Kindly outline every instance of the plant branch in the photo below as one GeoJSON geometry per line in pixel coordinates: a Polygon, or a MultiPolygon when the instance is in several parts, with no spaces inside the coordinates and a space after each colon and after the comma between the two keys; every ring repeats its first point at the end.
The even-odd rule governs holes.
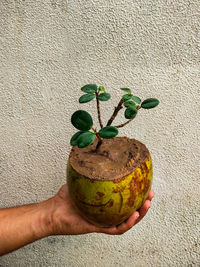
{"type": "Polygon", "coordinates": [[[98,117],[99,123],[101,128],[103,128],[102,119],[101,121],[100,107],[98,96],[98,92],[95,92],[96,96],[97,107],[98,117]]]}
{"type": "Polygon", "coordinates": [[[118,128],[122,127],[126,125],[131,122],[134,118],[130,119],[124,123],[116,126],[114,127],[118,128]]]}
{"type": "MultiPolygon", "coordinates": [[[[126,125],[132,121],[135,117],[130,119],[129,120],[122,124],[115,126],[116,128],[120,128],[126,125]]],[[[137,107],[137,111],[138,110],[142,107],[137,107]]]]}
{"type": "Polygon", "coordinates": [[[111,117],[108,121],[106,126],[110,126],[120,110],[124,107],[121,105],[125,102],[123,101],[125,100],[121,99],[117,106],[116,108],[115,106],[115,109],[111,117]]]}

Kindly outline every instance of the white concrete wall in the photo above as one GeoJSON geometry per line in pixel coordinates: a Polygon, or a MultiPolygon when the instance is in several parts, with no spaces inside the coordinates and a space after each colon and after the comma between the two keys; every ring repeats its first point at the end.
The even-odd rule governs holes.
{"type": "MultiPolygon", "coordinates": [[[[43,200],[53,195],[66,180],[66,164],[70,148],[69,139],[75,131],[70,122],[71,114],[80,107],[77,100],[81,94],[80,86],[94,82],[105,87],[113,96],[113,106],[121,96],[120,86],[134,88],[135,94],[143,98],[154,97],[160,99],[160,106],[152,111],[142,110],[131,126],[120,129],[120,134],[136,138],[146,144],[152,154],[154,166],[154,179],[153,188],[156,193],[151,210],[142,222],[122,236],[108,236],[101,234],[94,234],[79,236],[50,237],[34,243],[1,258],[0,265],[12,267],[43,266],[91,267],[192,266],[200,265],[198,230],[200,209],[199,184],[199,110],[200,95],[199,88],[200,52],[199,34],[200,4],[199,0],[139,0],[132,1],[102,0],[28,0],[0,0],[0,7],[0,208],[43,200]]],[[[112,106],[101,103],[105,122],[112,111],[112,106]]],[[[91,112],[95,107],[94,101],[90,108],[86,103],[83,108],[91,112]]],[[[116,121],[124,122],[122,114],[116,121]]]]}

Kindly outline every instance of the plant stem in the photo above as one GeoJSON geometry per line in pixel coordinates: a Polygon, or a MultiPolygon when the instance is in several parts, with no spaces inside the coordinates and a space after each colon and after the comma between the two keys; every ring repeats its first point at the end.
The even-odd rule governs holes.
{"type": "MultiPolygon", "coordinates": [[[[129,120],[122,124],[115,126],[117,128],[123,127],[124,126],[131,122],[135,117],[130,119],[129,120]]],[[[137,107],[137,111],[138,110],[142,107],[137,107]]]]}
{"type": "Polygon", "coordinates": [[[96,133],[97,139],[98,137],[98,142],[96,146],[95,150],[98,150],[103,141],[103,139],[98,135],[100,134],[96,133]]]}
{"type": "Polygon", "coordinates": [[[95,128],[92,128],[92,129],[96,135],[98,139],[98,142],[96,147],[95,150],[99,150],[98,149],[102,143],[103,141],[103,140],[99,135],[95,128]]]}
{"type": "Polygon", "coordinates": [[[100,107],[98,96],[98,92],[95,92],[96,96],[97,107],[98,117],[99,123],[101,128],[103,128],[102,119],[101,121],[100,107]]]}
{"type": "Polygon", "coordinates": [[[99,140],[95,149],[96,150],[98,150],[101,144],[102,144],[102,140],[99,140]]]}
{"type": "Polygon", "coordinates": [[[117,115],[121,108],[122,109],[123,108],[122,103],[123,105],[124,101],[125,100],[121,99],[117,106],[116,108],[115,106],[115,109],[111,117],[108,121],[106,126],[110,126],[117,115]]]}
{"type": "Polygon", "coordinates": [[[118,128],[122,127],[131,122],[134,118],[133,118],[131,119],[130,119],[124,123],[116,126],[114,127],[118,128]]]}

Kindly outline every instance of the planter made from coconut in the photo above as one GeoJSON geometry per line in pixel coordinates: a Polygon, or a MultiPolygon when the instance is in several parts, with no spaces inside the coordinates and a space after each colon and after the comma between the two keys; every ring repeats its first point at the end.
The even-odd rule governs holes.
{"type": "MultiPolygon", "coordinates": [[[[128,167],[129,173],[120,177],[111,177],[104,179],[95,178],[88,177],[75,170],[69,156],[69,159],[67,169],[67,182],[70,195],[75,204],[78,208],[83,216],[90,222],[98,226],[104,227],[108,227],[120,224],[130,216],[133,212],[141,207],[148,195],[151,188],[152,180],[152,162],[150,154],[147,148],[143,144],[136,140],[134,142],[141,144],[143,153],[145,149],[145,156],[139,161],[132,166],[132,170],[130,172],[131,166],[128,167]]],[[[129,162],[134,161],[132,158],[129,162]]],[[[70,154],[72,156],[72,150],[70,154]]]]}

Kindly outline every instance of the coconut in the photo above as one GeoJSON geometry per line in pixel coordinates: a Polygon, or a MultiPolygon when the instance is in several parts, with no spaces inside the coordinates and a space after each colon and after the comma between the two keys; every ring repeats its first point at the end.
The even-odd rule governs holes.
{"type": "Polygon", "coordinates": [[[84,148],[80,148],[77,146],[72,147],[69,157],[67,169],[67,181],[70,195],[75,204],[81,212],[82,216],[90,222],[98,226],[104,227],[108,227],[120,224],[130,216],[133,212],[141,207],[148,195],[151,188],[152,180],[152,162],[150,154],[146,146],[137,140],[125,137],[117,137],[110,139],[104,139],[98,150],[96,148],[98,140],[96,138],[93,144],[84,148]]]}

